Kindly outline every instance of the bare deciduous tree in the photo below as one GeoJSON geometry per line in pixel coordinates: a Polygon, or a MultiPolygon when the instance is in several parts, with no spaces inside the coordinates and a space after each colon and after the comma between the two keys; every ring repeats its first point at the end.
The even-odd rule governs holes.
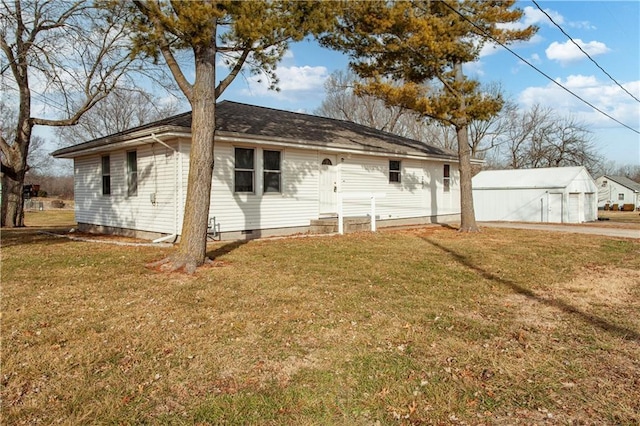
{"type": "Polygon", "coordinates": [[[536,105],[525,111],[512,110],[503,116],[504,124],[504,131],[500,137],[504,139],[501,147],[502,157],[502,166],[510,168],[530,168],[576,166],[585,166],[593,175],[601,166],[602,160],[593,142],[592,136],[586,125],[571,117],[563,117],[551,108],[536,105]]]}
{"type": "Polygon", "coordinates": [[[344,120],[402,136],[410,137],[412,131],[418,126],[412,126],[419,120],[419,116],[400,106],[387,106],[381,99],[368,95],[362,95],[355,93],[354,88],[361,80],[353,72],[339,70],[333,72],[325,83],[325,98],[315,113],[320,116],[344,120]]]}
{"type": "Polygon", "coordinates": [[[76,124],[81,116],[107,95],[125,74],[132,69],[136,61],[128,49],[130,41],[127,27],[122,24],[129,18],[121,6],[108,13],[96,7],[91,2],[58,0],[54,1],[36,0],[25,2],[17,0],[13,2],[5,1],[0,2],[0,49],[2,62],[0,68],[2,92],[14,91],[17,113],[14,130],[9,138],[0,135],[2,186],[2,226],[23,226],[23,210],[22,187],[25,176],[29,168],[28,161],[34,125],[63,126],[76,124]],[[42,102],[45,107],[36,111],[36,101],[42,102]]]}
{"type": "MultiPolygon", "coordinates": [[[[400,106],[388,105],[383,100],[367,94],[357,93],[354,89],[358,84],[363,85],[365,81],[352,72],[339,70],[332,73],[325,83],[325,98],[319,108],[315,111],[317,115],[354,122],[360,124],[452,150],[457,150],[457,140],[455,130],[450,126],[428,117],[421,116],[414,111],[400,106]]],[[[469,126],[469,143],[471,154],[474,158],[484,158],[488,152],[500,143],[500,137],[504,129],[503,114],[483,120],[471,120],[469,126]]],[[[502,90],[499,84],[492,84],[483,87],[482,91],[495,97],[502,96],[502,90]]],[[[502,111],[509,111],[515,109],[515,104],[510,101],[506,101],[502,111]]]]}
{"type": "Polygon", "coordinates": [[[75,126],[58,127],[55,134],[58,138],[58,145],[62,147],[95,139],[123,131],[151,122],[177,114],[180,107],[176,99],[163,100],[152,94],[140,89],[120,87],[113,90],[110,95],[96,104],[91,110],[84,114],[75,126]]]}

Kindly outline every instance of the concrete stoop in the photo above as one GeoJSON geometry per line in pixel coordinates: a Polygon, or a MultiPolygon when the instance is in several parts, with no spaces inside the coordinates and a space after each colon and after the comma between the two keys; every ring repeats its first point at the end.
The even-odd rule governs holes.
{"type": "MultiPolygon", "coordinates": [[[[310,220],[310,234],[319,234],[338,233],[338,217],[332,217],[330,218],[323,218],[316,220],[310,220]]],[[[370,217],[366,216],[361,217],[344,217],[344,231],[345,233],[371,230],[371,222],[370,217]]]]}

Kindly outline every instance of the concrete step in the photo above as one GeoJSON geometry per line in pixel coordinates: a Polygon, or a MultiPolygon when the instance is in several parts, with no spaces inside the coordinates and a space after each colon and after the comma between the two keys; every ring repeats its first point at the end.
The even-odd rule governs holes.
{"type": "MultiPolygon", "coordinates": [[[[323,218],[310,221],[310,234],[317,234],[338,233],[338,220],[336,216],[331,218],[323,218]]],[[[371,229],[371,224],[370,217],[366,216],[361,217],[344,217],[344,233],[363,231],[367,231],[371,229]]]]}

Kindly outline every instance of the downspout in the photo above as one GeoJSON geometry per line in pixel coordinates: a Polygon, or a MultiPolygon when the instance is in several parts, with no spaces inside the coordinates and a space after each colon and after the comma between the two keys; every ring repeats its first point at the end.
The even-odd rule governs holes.
{"type": "Polygon", "coordinates": [[[174,165],[174,172],[176,176],[176,187],[174,193],[174,233],[170,235],[158,238],[152,241],[154,244],[171,240],[176,241],[178,236],[178,213],[180,196],[182,191],[182,176],[179,165],[180,159],[179,150],[172,147],[160,139],[154,134],[152,132],[151,137],[154,141],[167,148],[173,151],[175,156],[174,165]]]}

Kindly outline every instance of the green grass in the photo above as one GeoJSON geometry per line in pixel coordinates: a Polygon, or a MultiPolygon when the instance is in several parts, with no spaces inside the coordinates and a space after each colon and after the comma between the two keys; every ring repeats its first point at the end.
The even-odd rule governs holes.
{"type": "Polygon", "coordinates": [[[71,227],[76,225],[74,213],[74,210],[62,209],[53,209],[55,210],[35,211],[26,211],[24,220],[27,227],[49,227],[54,226],[67,227],[71,227]]]}
{"type": "Polygon", "coordinates": [[[27,230],[2,230],[2,423],[127,424],[357,424],[528,424],[584,422],[634,424],[640,422],[637,382],[640,372],[640,241],[506,229],[485,229],[481,234],[459,234],[453,230],[429,227],[411,231],[251,242],[232,246],[222,243],[210,246],[210,252],[223,252],[215,266],[199,269],[195,275],[162,274],[143,265],[166,255],[166,248],[128,247],[63,240],[27,230]]]}

